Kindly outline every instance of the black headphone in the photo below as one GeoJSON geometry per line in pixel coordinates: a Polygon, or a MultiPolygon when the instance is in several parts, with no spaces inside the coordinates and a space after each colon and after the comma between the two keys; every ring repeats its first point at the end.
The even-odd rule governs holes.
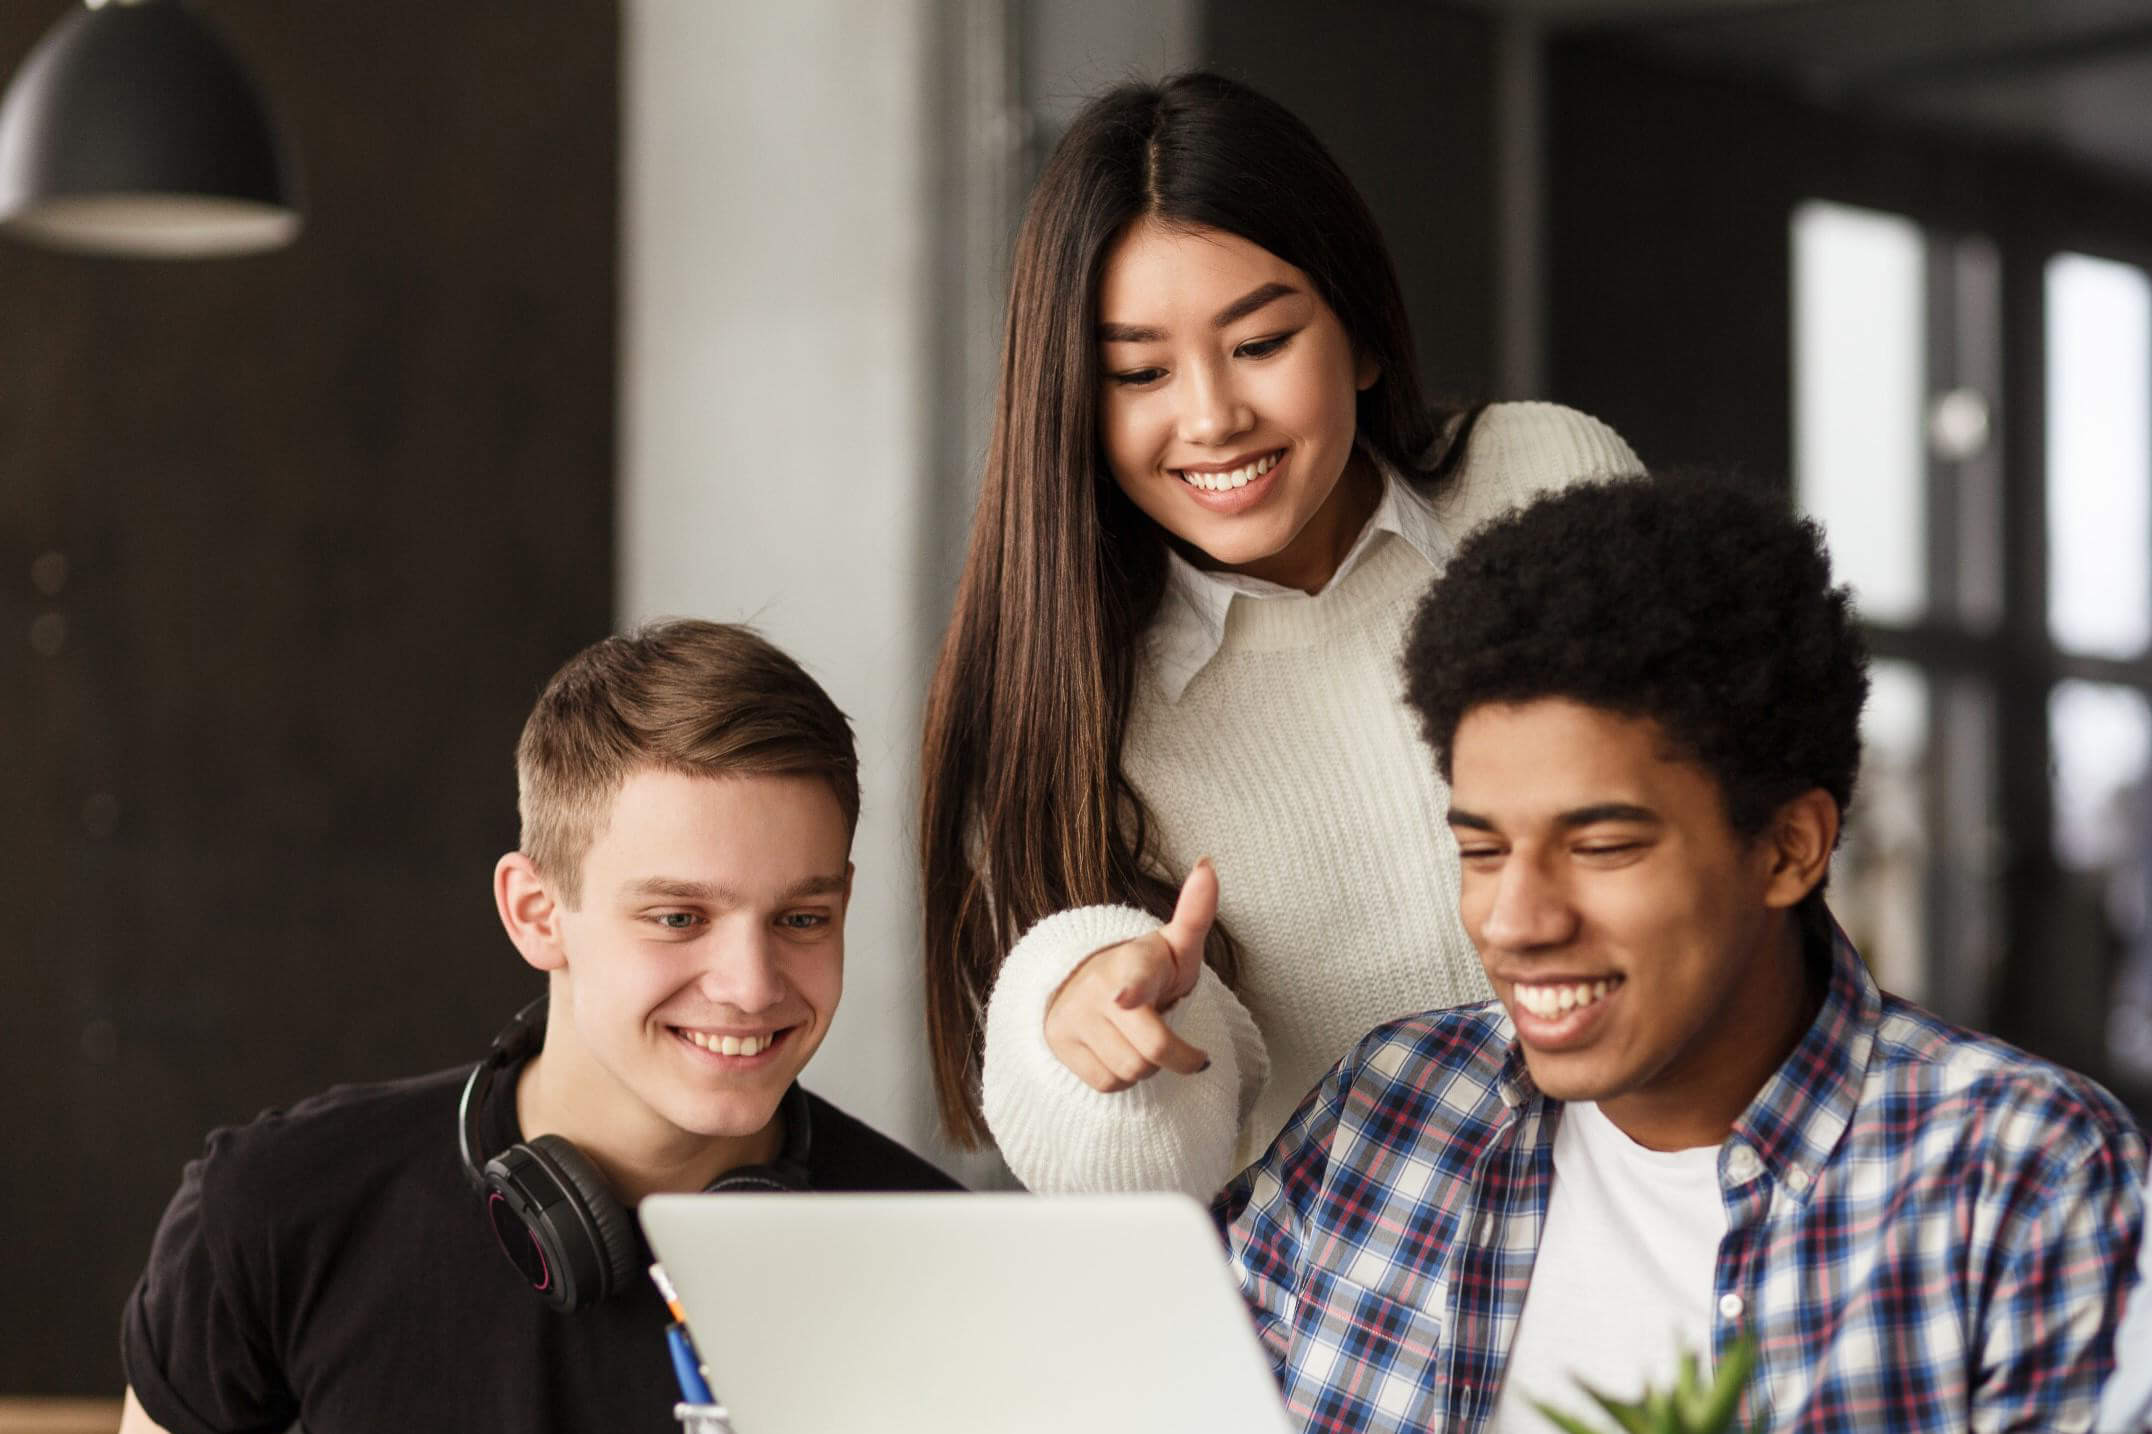
{"type": "MultiPolygon", "coordinates": [[[[544,1042],[546,997],[541,997],[518,1012],[467,1077],[458,1106],[458,1147],[467,1177],[486,1200],[487,1213],[502,1251],[538,1294],[564,1312],[594,1305],[635,1282],[641,1255],[632,1214],[622,1206],[591,1161],[564,1137],[547,1134],[513,1145],[481,1163],[479,1121],[497,1073],[536,1054],[544,1042]]],[[[808,1109],[804,1093],[796,1083],[788,1089],[779,1108],[785,1146],[773,1162],[725,1172],[707,1190],[799,1191],[807,1189],[808,1109]]]]}

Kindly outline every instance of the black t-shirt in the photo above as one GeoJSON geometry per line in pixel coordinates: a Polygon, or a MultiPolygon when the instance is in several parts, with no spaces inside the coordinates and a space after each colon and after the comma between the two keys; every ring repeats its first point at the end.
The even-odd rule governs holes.
{"type": "MultiPolygon", "coordinates": [[[[388,1431],[678,1430],[670,1412],[679,1395],[662,1332],[670,1317],[647,1280],[592,1308],[561,1314],[533,1293],[498,1247],[482,1200],[469,1183],[457,1153],[456,1108],[467,1068],[384,1084],[342,1087],[209,1137],[205,1154],[188,1165],[122,1319],[124,1373],[146,1413],[173,1434],[285,1431],[297,1420],[309,1434],[383,1434],[388,1431]]],[[[811,1188],[828,1191],[957,1189],[939,1169],[811,1094],[806,1169],[811,1188]]],[[[512,1073],[494,1081],[480,1124],[489,1155],[518,1140],[512,1073]]]]}

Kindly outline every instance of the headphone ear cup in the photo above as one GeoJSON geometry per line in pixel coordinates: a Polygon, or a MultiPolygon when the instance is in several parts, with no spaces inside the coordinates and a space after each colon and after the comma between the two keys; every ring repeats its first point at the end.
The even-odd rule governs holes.
{"type": "Polygon", "coordinates": [[[536,1292],[561,1311],[587,1308],[627,1285],[636,1270],[637,1250],[632,1224],[601,1175],[570,1141],[544,1134],[529,1142],[513,1145],[488,1161],[482,1175],[489,1215],[501,1247],[536,1292]]]}
{"type": "Polygon", "coordinates": [[[589,1278],[579,1281],[569,1308],[580,1308],[595,1304],[629,1285],[637,1271],[638,1251],[632,1220],[600,1173],[573,1144],[561,1136],[542,1134],[526,1144],[533,1153],[552,1166],[564,1188],[573,1193],[570,1203],[582,1226],[589,1278]]]}

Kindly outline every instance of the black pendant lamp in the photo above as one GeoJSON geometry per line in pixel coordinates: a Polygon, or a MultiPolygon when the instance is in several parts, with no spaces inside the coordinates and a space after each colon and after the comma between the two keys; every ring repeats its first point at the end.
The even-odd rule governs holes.
{"type": "Polygon", "coordinates": [[[254,84],[214,31],[180,0],[89,0],[48,30],[20,67],[0,104],[0,230],[40,245],[80,252],[140,257],[199,257],[257,252],[287,244],[302,225],[295,177],[254,84]]]}

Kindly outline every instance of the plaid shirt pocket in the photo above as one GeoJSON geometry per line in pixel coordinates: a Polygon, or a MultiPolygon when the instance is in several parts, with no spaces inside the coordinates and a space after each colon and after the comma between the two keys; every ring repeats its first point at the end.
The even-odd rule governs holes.
{"type": "Polygon", "coordinates": [[[1436,1385],[1441,1369],[1443,1318],[1370,1289],[1330,1270],[1312,1267],[1296,1301],[1285,1394],[1289,1410],[1306,1420],[1310,1431],[1418,1431],[1436,1424],[1440,1407],[1436,1385]]]}

